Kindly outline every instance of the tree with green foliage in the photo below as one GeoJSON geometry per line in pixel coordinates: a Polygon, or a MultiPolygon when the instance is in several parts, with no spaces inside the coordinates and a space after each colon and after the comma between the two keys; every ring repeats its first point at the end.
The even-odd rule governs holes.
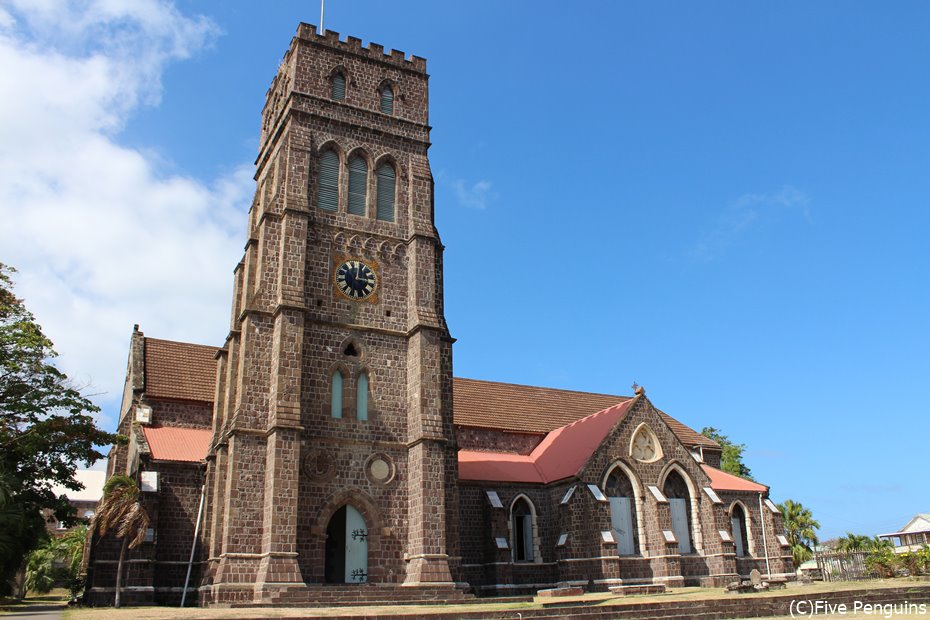
{"type": "Polygon", "coordinates": [[[128,549],[136,548],[143,542],[149,523],[149,518],[140,501],[140,490],[134,479],[124,475],[115,475],[104,484],[104,494],[93,521],[94,526],[101,536],[105,536],[109,530],[113,530],[117,538],[122,539],[122,543],[118,562],[115,589],[115,607],[121,607],[121,592],[124,561],[128,549]]]}
{"type": "Polygon", "coordinates": [[[702,429],[701,434],[717,442],[722,448],[721,469],[726,472],[750,480],[754,480],[750,470],[743,461],[743,454],[746,448],[745,444],[736,444],[714,427],[706,427],[702,429]]]}
{"type": "Polygon", "coordinates": [[[879,538],[878,536],[871,538],[867,535],[858,535],[847,531],[846,535],[835,540],[834,549],[839,552],[845,552],[847,553],[861,551],[879,551],[885,548],[893,549],[892,543],[888,540],[879,538]]]}
{"type": "Polygon", "coordinates": [[[75,583],[79,578],[82,558],[88,531],[87,524],[80,524],[62,536],[52,537],[30,553],[27,559],[25,586],[27,591],[40,594],[48,593],[57,584],[65,583],[73,592],[75,583]]]}
{"type": "Polygon", "coordinates": [[[866,535],[858,535],[848,531],[845,536],[838,538],[834,547],[836,551],[850,553],[848,552],[865,551],[870,549],[872,545],[872,539],[866,535]]]}
{"type": "Polygon", "coordinates": [[[813,549],[819,542],[815,531],[820,528],[820,523],[813,518],[811,511],[798,502],[789,499],[778,505],[783,518],[783,523],[792,554],[793,563],[796,568],[812,557],[813,549]]]}
{"type": "Polygon", "coordinates": [[[23,572],[26,555],[47,537],[43,510],[50,510],[56,518],[67,523],[76,523],[74,511],[65,497],[56,496],[51,487],[57,484],[76,491],[83,487],[74,477],[79,463],[91,464],[104,456],[97,448],[125,440],[121,437],[98,429],[93,416],[100,410],[51,363],[56,356],[53,346],[24,304],[13,292],[12,268],[0,263],[0,490],[0,594],[23,594],[20,584],[13,582],[23,572]]]}

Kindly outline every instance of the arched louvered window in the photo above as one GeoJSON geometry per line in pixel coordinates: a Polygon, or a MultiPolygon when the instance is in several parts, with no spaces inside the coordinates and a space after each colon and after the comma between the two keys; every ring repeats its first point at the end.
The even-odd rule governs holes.
{"type": "Polygon", "coordinates": [[[357,382],[357,388],[356,403],[357,407],[356,418],[359,420],[368,420],[368,414],[369,382],[366,372],[359,375],[357,382]]]}
{"type": "Polygon", "coordinates": [[[345,76],[341,73],[337,73],[332,76],[331,87],[332,87],[331,94],[332,99],[336,101],[343,101],[345,98],[345,89],[346,83],[345,76]]]}
{"type": "Polygon", "coordinates": [[[341,372],[337,370],[332,376],[331,385],[331,416],[334,418],[342,418],[343,384],[343,377],[341,372]]]}
{"type": "Polygon", "coordinates": [[[392,222],[394,221],[394,210],[396,177],[394,169],[389,163],[384,163],[376,170],[377,182],[377,219],[392,222]]]}
{"type": "Polygon", "coordinates": [[[394,93],[392,89],[389,85],[386,85],[381,88],[380,95],[380,104],[381,112],[392,116],[394,107],[394,93]]]}
{"type": "Polygon", "coordinates": [[[339,185],[339,159],[337,154],[332,150],[326,150],[321,155],[319,161],[318,196],[318,205],[320,209],[333,212],[337,211],[338,207],[339,185]]]}
{"type": "Polygon", "coordinates": [[[362,157],[354,156],[349,161],[349,179],[348,202],[348,212],[353,215],[366,216],[367,175],[368,170],[366,161],[362,157]]]}

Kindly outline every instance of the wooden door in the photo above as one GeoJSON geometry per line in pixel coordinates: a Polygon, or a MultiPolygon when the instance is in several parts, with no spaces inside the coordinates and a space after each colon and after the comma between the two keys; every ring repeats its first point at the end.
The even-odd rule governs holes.
{"type": "Polygon", "coordinates": [[[691,546],[688,522],[687,499],[679,498],[670,498],[669,501],[673,531],[679,542],[679,553],[684,554],[691,553],[691,546]]]}
{"type": "Polygon", "coordinates": [[[610,507],[611,523],[618,546],[618,551],[620,555],[632,555],[635,553],[634,536],[632,521],[632,503],[630,499],[626,497],[609,497],[610,507]]]}

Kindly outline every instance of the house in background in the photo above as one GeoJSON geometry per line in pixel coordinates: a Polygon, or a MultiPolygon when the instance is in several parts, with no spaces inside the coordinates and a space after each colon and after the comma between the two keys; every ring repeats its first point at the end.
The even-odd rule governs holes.
{"type": "MultiPolygon", "coordinates": [[[[58,496],[66,495],[71,505],[75,507],[77,516],[82,519],[88,520],[94,516],[98,504],[103,495],[103,488],[106,478],[106,472],[102,470],[77,470],[74,478],[84,486],[83,490],[76,491],[60,485],[53,485],[52,490],[58,496]]],[[[51,533],[61,535],[71,529],[50,514],[46,516],[49,520],[48,528],[51,533]]]]}
{"type": "Polygon", "coordinates": [[[930,545],[930,513],[919,513],[912,518],[900,531],[892,533],[879,535],[880,538],[890,540],[895,546],[895,553],[902,553],[919,550],[925,545],[930,545]]]}

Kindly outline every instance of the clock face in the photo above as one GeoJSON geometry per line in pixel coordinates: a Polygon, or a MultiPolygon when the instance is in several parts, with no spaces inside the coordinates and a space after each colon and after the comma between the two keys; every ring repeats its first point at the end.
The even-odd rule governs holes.
{"type": "Polygon", "coordinates": [[[374,270],[364,262],[357,260],[348,260],[341,263],[337,268],[335,274],[335,282],[338,290],[350,300],[362,300],[367,298],[377,289],[377,276],[374,270]]]}

